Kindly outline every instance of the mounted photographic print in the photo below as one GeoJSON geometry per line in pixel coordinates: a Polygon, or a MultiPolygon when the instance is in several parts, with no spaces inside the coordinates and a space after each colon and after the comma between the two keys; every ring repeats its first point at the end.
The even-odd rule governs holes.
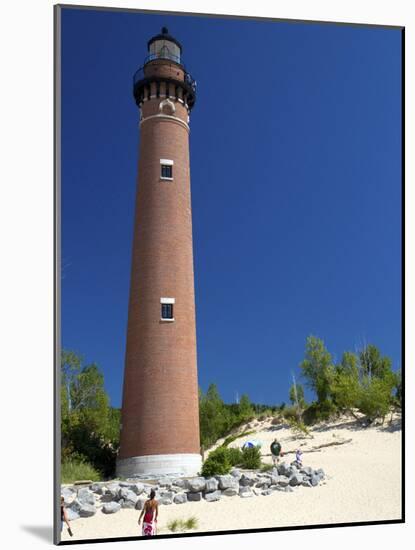
{"type": "Polygon", "coordinates": [[[403,260],[403,28],[394,27],[185,14],[59,5],[55,7],[56,282],[55,465],[55,544],[62,544],[230,533],[403,522],[403,328],[402,324],[403,260]]]}

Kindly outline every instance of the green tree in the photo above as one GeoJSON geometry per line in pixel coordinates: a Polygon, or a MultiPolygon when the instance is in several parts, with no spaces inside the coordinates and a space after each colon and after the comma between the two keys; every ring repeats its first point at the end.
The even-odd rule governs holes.
{"type": "Polygon", "coordinates": [[[239,415],[242,421],[243,420],[248,419],[254,415],[254,410],[250,400],[247,394],[243,394],[241,397],[239,404],[239,415]]]}
{"type": "Polygon", "coordinates": [[[120,414],[109,407],[109,398],[104,387],[104,377],[96,364],[83,365],[83,360],[81,356],[72,351],[63,350],[61,357],[61,399],[62,439],[62,460],[88,461],[105,476],[113,474],[115,466],[115,460],[119,442],[119,424],[120,414]]]}
{"type": "Polygon", "coordinates": [[[358,406],[361,390],[359,378],[359,373],[358,358],[353,352],[344,352],[340,364],[335,366],[334,375],[330,384],[330,394],[333,402],[338,410],[350,412],[354,415],[354,409],[358,406]]]}
{"type": "Polygon", "coordinates": [[[210,384],[205,396],[201,390],[199,390],[199,412],[201,445],[205,448],[213,443],[226,432],[229,426],[229,414],[222,399],[219,394],[216,384],[210,384]]]}
{"type": "Polygon", "coordinates": [[[309,387],[316,393],[318,402],[322,403],[329,399],[330,392],[330,386],[334,373],[334,368],[332,364],[332,359],[330,354],[325,347],[322,340],[314,336],[308,336],[306,344],[306,349],[305,358],[300,365],[303,377],[305,378],[309,387]]]}
{"type": "Polygon", "coordinates": [[[389,357],[382,356],[379,350],[376,346],[370,344],[363,349],[360,353],[360,363],[363,374],[369,378],[376,377],[382,379],[388,376],[391,371],[391,361],[389,357]]]}

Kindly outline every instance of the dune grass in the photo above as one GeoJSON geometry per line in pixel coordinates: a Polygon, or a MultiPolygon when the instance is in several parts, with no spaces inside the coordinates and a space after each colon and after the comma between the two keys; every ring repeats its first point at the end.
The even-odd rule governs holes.
{"type": "Polygon", "coordinates": [[[167,526],[169,530],[173,532],[190,530],[192,529],[196,529],[198,525],[198,521],[196,517],[192,516],[186,520],[178,519],[173,520],[169,522],[167,526]]]}

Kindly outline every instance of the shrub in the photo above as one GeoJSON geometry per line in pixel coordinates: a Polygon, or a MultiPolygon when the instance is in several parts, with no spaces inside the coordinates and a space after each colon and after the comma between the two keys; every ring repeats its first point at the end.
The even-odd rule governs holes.
{"type": "Polygon", "coordinates": [[[243,459],[243,452],[238,448],[227,448],[228,458],[232,466],[236,466],[242,463],[243,459]]]}
{"type": "Polygon", "coordinates": [[[271,425],[275,426],[276,425],[280,425],[282,422],[281,418],[278,416],[279,417],[274,417],[271,422],[271,425]]]}
{"type": "Polygon", "coordinates": [[[219,447],[210,453],[208,457],[205,461],[202,467],[201,475],[204,477],[208,477],[216,475],[223,475],[229,473],[232,467],[232,465],[229,459],[228,451],[230,451],[225,447],[219,447]]]}
{"type": "Polygon", "coordinates": [[[291,406],[290,407],[286,407],[283,412],[283,418],[288,421],[292,420],[290,419],[296,420],[298,417],[298,412],[297,407],[291,406]]]}
{"type": "Polygon", "coordinates": [[[261,466],[261,453],[259,447],[252,447],[248,448],[244,448],[242,451],[242,456],[241,467],[248,469],[259,469],[261,466]]]}
{"type": "Polygon", "coordinates": [[[274,468],[273,464],[270,464],[262,463],[260,468],[261,472],[266,472],[274,468]]]}
{"type": "Polygon", "coordinates": [[[306,408],[302,415],[304,423],[307,425],[311,425],[322,421],[326,421],[331,419],[338,414],[338,410],[334,403],[328,400],[327,400],[320,403],[314,402],[306,408]]]}
{"type": "Polygon", "coordinates": [[[100,473],[89,463],[84,460],[80,458],[74,459],[68,459],[62,462],[61,469],[61,483],[72,483],[76,481],[83,480],[100,481],[101,477],[100,473]]]}

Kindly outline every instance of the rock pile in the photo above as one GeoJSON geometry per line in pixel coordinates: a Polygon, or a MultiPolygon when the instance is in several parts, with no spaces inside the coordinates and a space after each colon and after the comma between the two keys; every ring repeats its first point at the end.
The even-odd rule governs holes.
{"type": "Polygon", "coordinates": [[[96,514],[99,509],[105,514],[112,514],[117,512],[122,508],[141,510],[152,489],[156,490],[156,498],[160,505],[182,504],[189,501],[194,502],[204,500],[212,502],[228,497],[238,495],[242,498],[271,495],[274,491],[292,492],[294,487],[302,486],[311,488],[319,485],[321,481],[325,479],[325,472],[321,469],[316,470],[310,467],[303,467],[294,461],[289,465],[282,463],[268,472],[244,471],[233,469],[228,475],[219,475],[209,478],[199,477],[187,478],[160,476],[151,483],[143,481],[132,480],[96,483],[81,488],[71,487],[62,487],[61,494],[64,498],[69,520],[74,520],[80,517],[89,517],[96,514]]]}

